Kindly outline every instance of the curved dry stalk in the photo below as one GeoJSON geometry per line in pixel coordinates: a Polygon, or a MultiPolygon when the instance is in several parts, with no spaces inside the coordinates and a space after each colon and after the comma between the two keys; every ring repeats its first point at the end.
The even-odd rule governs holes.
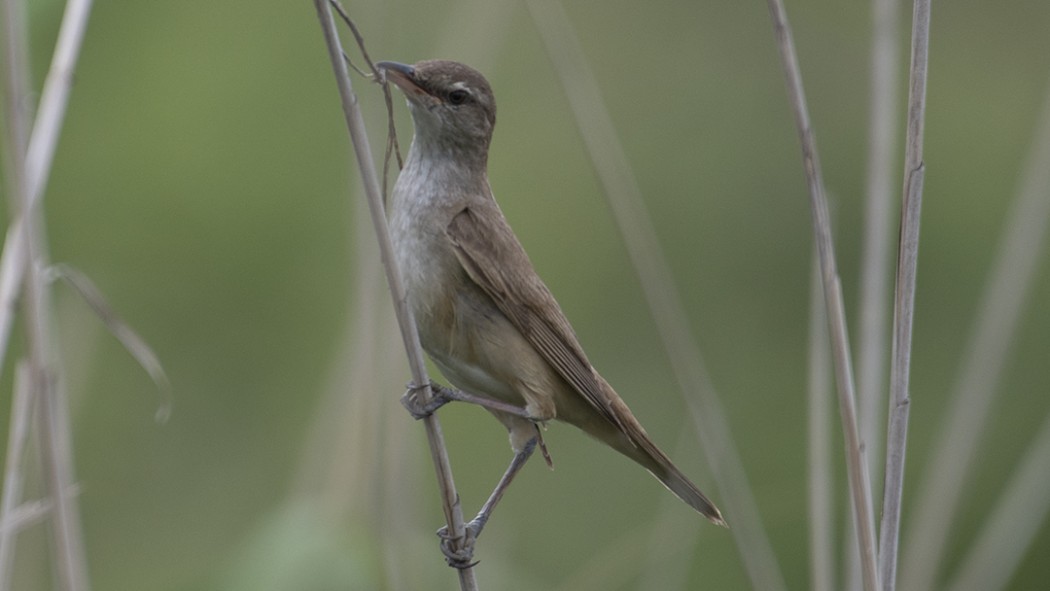
{"type": "Polygon", "coordinates": [[[733,523],[731,531],[749,576],[756,588],[774,590],[786,587],[734,444],[726,414],[704,368],[699,347],[687,328],[685,311],[629,163],[604,104],[600,91],[562,5],[555,0],[528,0],[527,5],[567,96],[577,126],[611,209],[681,390],[690,410],[701,446],[721,494],[721,501],[733,523]]]}
{"type": "Polygon", "coordinates": [[[158,357],[146,341],[118,314],[113,310],[102,293],[90,278],[83,273],[67,264],[53,264],[46,272],[45,277],[64,280],[76,292],[93,311],[113,337],[117,339],[125,349],[151,378],[158,391],[159,403],[154,418],[161,423],[166,422],[170,416],[172,407],[172,399],[171,384],[158,357]]]}
{"type": "Polygon", "coordinates": [[[825,302],[827,309],[841,419],[845,440],[846,456],[855,525],[861,556],[862,574],[865,590],[872,591],[880,589],[876,564],[874,517],[867,465],[863,457],[856,416],[854,384],[841,284],[837,271],[828,208],[815,141],[809,118],[797,56],[782,0],[768,0],[768,4],[800,140],[807,182],[809,186],[811,211],[821,267],[825,302]]]}
{"type": "MultiPolygon", "coordinates": [[[[425,403],[431,395],[422,349],[411,309],[406,305],[405,291],[395,261],[378,180],[357,98],[353,91],[329,3],[325,0],[315,0],[315,6],[320,22],[336,80],[347,125],[367,199],[398,321],[414,383],[422,385],[423,390],[421,400],[425,403]]],[[[465,539],[465,529],[462,511],[456,490],[441,427],[435,415],[423,419],[437,476],[446,522],[453,539],[465,539]]],[[[473,568],[457,569],[463,591],[478,589],[473,568]]]]}
{"type": "MultiPolygon", "coordinates": [[[[387,196],[387,183],[389,170],[390,156],[395,155],[399,170],[403,167],[403,160],[400,150],[393,115],[392,94],[389,85],[384,83],[381,87],[388,115],[388,132],[383,164],[382,183],[382,195],[387,196]]],[[[378,80],[382,78],[368,52],[362,35],[348,13],[337,0],[329,0],[329,6],[335,9],[354,37],[364,59],[372,74],[366,74],[352,64],[347,56],[343,52],[344,61],[359,73],[373,80],[378,80]]]]}
{"type": "Polygon", "coordinates": [[[951,403],[920,488],[914,521],[909,522],[906,559],[902,567],[901,587],[908,590],[933,588],[962,493],[966,490],[966,481],[997,390],[997,385],[1041,258],[1046,256],[1046,238],[1050,216],[1050,91],[1048,87],[1032,148],[1025,164],[1019,190],[1003,228],[996,258],[990,269],[976,320],[951,397],[951,403]]]}

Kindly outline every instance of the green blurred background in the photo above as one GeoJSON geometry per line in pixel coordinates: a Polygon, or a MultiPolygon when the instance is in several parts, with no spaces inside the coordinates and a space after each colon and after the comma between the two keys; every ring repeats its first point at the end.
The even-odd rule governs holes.
{"type": "MultiPolygon", "coordinates": [[[[95,3],[45,206],[54,259],[83,269],[158,353],[174,385],[174,414],[166,425],[155,421],[152,383],[77,298],[59,287],[56,302],[73,408],[76,458],[87,550],[95,590],[453,589],[455,577],[442,563],[433,533],[442,521],[422,430],[397,404],[408,375],[382,282],[360,261],[376,259],[333,80],[313,6],[310,2],[109,2],[95,3]]],[[[806,491],[806,353],[811,231],[806,189],[765,3],[612,0],[569,3],[568,9],[636,174],[730,422],[779,562],[791,589],[808,587],[806,491]]],[[[489,177],[504,211],[573,323],[592,360],[669,452],[706,490],[715,491],[637,283],[542,43],[522,3],[486,0],[408,2],[347,2],[375,59],[453,58],[476,65],[491,79],[500,106],[489,177]]],[[[934,3],[926,148],[927,169],[917,303],[904,523],[956,376],[1050,75],[1050,2],[959,0],[934,3]]],[[[748,581],[727,531],[704,524],[638,468],[565,426],[553,425],[547,436],[557,469],[529,464],[478,544],[479,578],[484,589],[747,589],[748,581]]],[[[840,264],[852,331],[856,332],[868,98],[869,8],[866,3],[788,2],[836,224],[840,264]]],[[[948,550],[952,573],[1050,408],[1050,268],[1041,261],[948,550]]],[[[477,408],[449,407],[441,415],[466,513],[475,511],[511,456],[502,427],[477,408]]],[[[47,537],[39,526],[19,538],[16,589],[48,589],[47,537]]],[[[34,0],[29,15],[35,82],[43,80],[63,3],[34,0]]],[[[1044,524],[1010,588],[1032,589],[1050,578],[1050,528],[1044,524]]],[[[356,85],[378,150],[386,132],[380,92],[357,76],[356,85]]],[[[838,538],[845,514],[844,471],[836,454],[838,538]]],[[[404,147],[411,129],[399,96],[395,102],[404,147]]],[[[0,433],[6,442],[9,396],[0,397],[0,433]]],[[[910,10],[902,6],[904,66],[910,10]]]]}

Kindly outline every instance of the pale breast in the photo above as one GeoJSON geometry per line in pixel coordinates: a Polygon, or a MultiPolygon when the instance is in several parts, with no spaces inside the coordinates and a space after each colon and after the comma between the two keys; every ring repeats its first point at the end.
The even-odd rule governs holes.
{"type": "Polygon", "coordinates": [[[390,214],[390,228],[394,251],[406,291],[407,303],[412,308],[423,347],[454,386],[481,395],[519,404],[525,403],[517,390],[518,380],[511,365],[524,340],[491,300],[469,277],[457,257],[447,233],[450,221],[471,200],[466,193],[449,191],[447,187],[461,185],[458,179],[450,178],[447,170],[414,162],[411,155],[395,186],[390,214]],[[499,343],[493,342],[492,335],[505,335],[499,343]]]}
{"type": "Polygon", "coordinates": [[[454,386],[482,395],[520,404],[522,400],[504,375],[494,375],[491,365],[491,343],[477,335],[490,333],[497,325],[500,332],[507,330],[516,332],[489,299],[473,282],[462,268],[444,232],[435,233],[433,223],[419,223],[419,219],[396,212],[391,219],[391,235],[408,301],[416,321],[422,346],[454,386]]]}

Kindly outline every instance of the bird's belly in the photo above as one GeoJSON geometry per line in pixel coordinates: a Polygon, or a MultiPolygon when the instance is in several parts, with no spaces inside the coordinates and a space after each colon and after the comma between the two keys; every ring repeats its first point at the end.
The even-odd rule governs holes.
{"type": "Polygon", "coordinates": [[[479,395],[521,406],[526,403],[519,391],[518,380],[509,356],[514,348],[509,341],[523,340],[518,332],[496,307],[494,303],[467,278],[463,276],[463,281],[451,286],[447,293],[451,296],[441,306],[431,307],[429,311],[438,313],[419,323],[424,348],[448,380],[457,388],[479,395]]]}
{"type": "Polygon", "coordinates": [[[431,358],[451,384],[461,390],[477,395],[486,397],[524,407],[524,400],[510,385],[503,380],[494,376],[483,366],[466,362],[455,357],[430,354],[431,358]]]}
{"type": "Polygon", "coordinates": [[[445,235],[428,232],[428,227],[418,224],[418,219],[407,215],[395,215],[391,225],[394,246],[406,292],[406,300],[414,315],[422,346],[450,383],[458,389],[525,408],[532,416],[552,418],[556,415],[554,393],[565,386],[560,377],[498,308],[495,302],[466,274],[445,235]]]}
{"type": "Polygon", "coordinates": [[[430,328],[443,327],[438,331],[421,334],[425,349],[451,383],[461,390],[514,405],[539,420],[556,419],[557,411],[556,406],[559,395],[565,392],[567,385],[554,369],[496,306],[489,297],[468,279],[455,292],[448,323],[434,322],[426,323],[430,328]]]}

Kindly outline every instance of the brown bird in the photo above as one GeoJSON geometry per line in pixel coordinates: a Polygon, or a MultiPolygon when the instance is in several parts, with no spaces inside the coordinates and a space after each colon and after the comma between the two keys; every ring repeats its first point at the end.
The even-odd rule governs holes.
{"type": "Polygon", "coordinates": [[[555,418],[573,425],[643,466],[684,502],[718,525],[726,525],[719,510],[657,447],[616,392],[591,365],[565,315],[537,273],[495,201],[487,177],[487,158],[496,118],[496,106],[489,82],[475,69],[453,61],[433,60],[410,65],[381,61],[377,65],[406,95],[416,130],[408,157],[395,185],[388,213],[394,250],[423,347],[457,391],[438,387],[431,405],[421,406],[410,388],[404,402],[418,419],[450,400],[463,400],[487,407],[509,430],[514,459],[482,510],[468,526],[467,550],[456,555],[446,539],[443,548],[453,567],[469,565],[470,547],[513,477],[539,444],[549,462],[538,426],[555,418]]]}

